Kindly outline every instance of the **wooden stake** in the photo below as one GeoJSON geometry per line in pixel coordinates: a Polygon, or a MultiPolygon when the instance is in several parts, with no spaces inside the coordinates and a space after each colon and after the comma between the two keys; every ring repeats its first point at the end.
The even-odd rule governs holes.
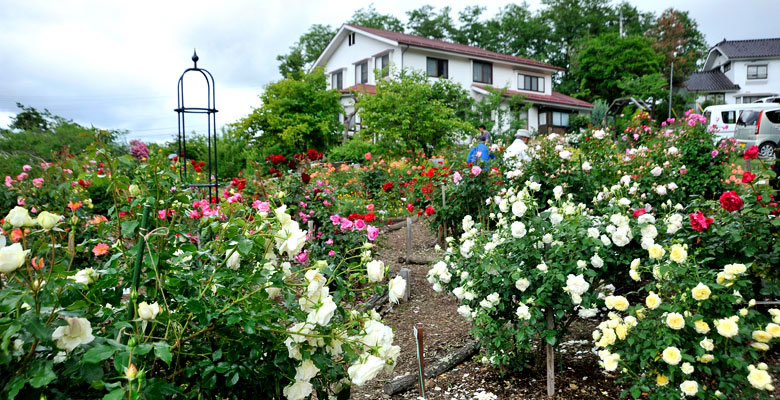
{"type": "Polygon", "coordinates": [[[417,354],[419,371],[420,385],[420,393],[423,399],[425,399],[425,387],[424,356],[424,350],[423,341],[424,337],[423,332],[422,323],[417,323],[413,328],[413,330],[417,347],[417,354]]]}
{"type": "MultiPolygon", "coordinates": [[[[441,230],[441,234],[439,238],[439,240],[440,246],[445,247],[445,238],[447,237],[448,233],[446,221],[442,223],[441,230]]],[[[442,207],[446,207],[446,187],[447,186],[443,185],[441,186],[442,192],[442,207]]]]}
{"type": "MultiPolygon", "coordinates": [[[[546,347],[546,358],[547,380],[547,393],[548,397],[553,397],[555,393],[554,361],[555,355],[553,346],[551,345],[545,339],[546,347]]],[[[554,329],[554,318],[552,309],[548,306],[545,312],[547,329],[554,329]]]]}
{"type": "Polygon", "coordinates": [[[407,268],[401,268],[400,271],[400,276],[404,279],[406,283],[406,287],[404,295],[402,299],[404,302],[408,301],[410,295],[411,283],[410,277],[411,273],[411,270],[407,268]]]}
{"type": "Polygon", "coordinates": [[[412,219],[408,216],[406,220],[407,234],[407,247],[406,245],[407,260],[411,257],[412,249],[412,219]]]}

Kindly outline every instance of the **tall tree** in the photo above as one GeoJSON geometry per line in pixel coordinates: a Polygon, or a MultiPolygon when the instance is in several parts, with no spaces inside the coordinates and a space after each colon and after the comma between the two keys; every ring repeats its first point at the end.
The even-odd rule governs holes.
{"type": "Polygon", "coordinates": [[[380,80],[377,84],[375,95],[362,94],[358,103],[361,109],[362,124],[366,127],[366,131],[379,134],[382,142],[389,147],[398,147],[415,150],[423,150],[429,157],[437,147],[455,142],[469,132],[473,131],[473,127],[456,116],[456,110],[447,103],[457,103],[462,96],[453,85],[457,85],[445,79],[432,84],[425,73],[402,70],[390,79],[380,80]]]}
{"type": "Polygon", "coordinates": [[[372,2],[366,9],[362,8],[354,12],[351,18],[347,23],[366,27],[381,29],[396,32],[404,33],[404,28],[401,20],[392,15],[379,13],[375,8],[372,2]]]}
{"type": "Polygon", "coordinates": [[[609,10],[608,18],[608,32],[620,32],[621,18],[622,15],[622,25],[624,35],[642,35],[646,33],[655,22],[656,16],[651,12],[642,12],[635,7],[625,2],[622,2],[609,10]]]}
{"type": "Polygon", "coordinates": [[[542,3],[548,7],[541,11],[540,15],[551,31],[549,42],[553,46],[546,55],[547,61],[554,65],[565,68],[569,68],[570,55],[575,52],[574,48],[578,41],[588,37],[597,35],[607,30],[612,14],[609,4],[610,0],[543,0],[542,3]]]}
{"type": "Polygon", "coordinates": [[[279,67],[280,74],[285,78],[290,77],[297,79],[302,79],[305,69],[309,67],[317,59],[327,46],[337,31],[329,25],[314,24],[308,29],[290,49],[290,53],[277,56],[277,60],[280,62],[279,67]]]}
{"type": "Polygon", "coordinates": [[[247,140],[254,140],[259,145],[268,148],[275,148],[279,151],[294,152],[309,148],[325,149],[338,142],[340,126],[338,118],[343,111],[340,101],[340,93],[336,90],[327,90],[327,77],[321,67],[305,74],[299,79],[289,78],[268,84],[261,96],[262,105],[254,110],[247,116],[234,123],[233,127],[247,140]]]}
{"type": "Polygon", "coordinates": [[[696,70],[698,64],[706,53],[707,47],[703,34],[698,29],[697,22],[690,17],[687,11],[681,11],[670,8],[664,11],[647,33],[647,36],[653,40],[653,47],[664,56],[663,72],[665,76],[669,77],[672,60],[674,64],[674,81],[675,85],[686,80],[691,73],[696,70]]]}
{"type": "Polygon", "coordinates": [[[584,97],[592,100],[600,98],[609,101],[621,96],[623,92],[617,83],[622,80],[631,79],[645,75],[661,72],[663,57],[652,48],[652,40],[644,36],[636,35],[631,35],[620,38],[618,33],[607,33],[595,37],[585,42],[583,48],[578,53],[572,63],[571,77],[573,82],[578,82],[579,97],[584,97]]]}
{"type": "Polygon", "coordinates": [[[551,39],[551,30],[546,19],[539,15],[534,15],[530,10],[527,3],[510,4],[501,9],[496,16],[487,22],[493,41],[490,50],[511,55],[529,57],[540,60],[547,60],[547,55],[553,52],[553,43],[551,39]]]}
{"type": "Polygon", "coordinates": [[[475,46],[488,49],[488,43],[491,39],[492,33],[487,24],[481,20],[486,7],[482,6],[467,6],[464,10],[460,11],[458,19],[459,23],[458,27],[452,30],[450,37],[453,42],[475,46]]]}
{"type": "Polygon", "coordinates": [[[425,5],[417,9],[405,12],[409,19],[407,26],[409,30],[412,34],[433,39],[443,40],[449,38],[454,29],[454,24],[450,15],[451,7],[443,7],[437,14],[434,10],[434,7],[430,5],[425,5]]]}

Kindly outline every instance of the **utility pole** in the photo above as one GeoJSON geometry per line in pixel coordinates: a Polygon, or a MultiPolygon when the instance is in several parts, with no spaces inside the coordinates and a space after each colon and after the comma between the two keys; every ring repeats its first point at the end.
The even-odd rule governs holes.
{"type": "Polygon", "coordinates": [[[623,17],[622,6],[621,4],[619,19],[619,32],[621,39],[624,35],[623,32],[623,17]]]}
{"type": "Polygon", "coordinates": [[[673,56],[671,64],[670,77],[669,101],[668,108],[668,117],[670,120],[672,113],[672,105],[673,83],[673,79],[674,63],[674,59],[676,56],[676,52],[677,51],[673,52],[673,56]]]}

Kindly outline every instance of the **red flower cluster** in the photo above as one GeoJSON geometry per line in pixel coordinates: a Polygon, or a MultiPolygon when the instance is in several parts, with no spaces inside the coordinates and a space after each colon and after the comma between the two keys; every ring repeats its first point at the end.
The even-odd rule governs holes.
{"type": "Polygon", "coordinates": [[[692,228],[700,232],[703,232],[707,230],[710,224],[711,224],[715,221],[711,218],[707,218],[701,211],[697,211],[697,213],[690,213],[690,221],[692,228]]]}
{"type": "Polygon", "coordinates": [[[78,184],[84,188],[86,188],[90,186],[92,184],[88,181],[90,180],[79,179],[78,182],[78,184]]]}
{"type": "Polygon", "coordinates": [[[430,205],[426,207],[425,211],[425,215],[429,217],[434,214],[435,214],[435,210],[433,206],[430,205]]]}
{"type": "Polygon", "coordinates": [[[236,187],[238,191],[242,191],[246,186],[247,183],[245,178],[240,178],[233,177],[231,183],[231,185],[236,187]]]}
{"type": "Polygon", "coordinates": [[[758,147],[754,145],[746,149],[743,156],[744,159],[755,159],[758,155],[758,147]]]}
{"type": "Polygon", "coordinates": [[[318,151],[314,149],[308,149],[307,154],[308,158],[313,161],[319,160],[323,158],[323,153],[318,151]]]}
{"type": "Polygon", "coordinates": [[[756,175],[748,171],[745,171],[743,174],[742,179],[742,183],[749,183],[753,181],[755,179],[756,175]]]}
{"type": "Polygon", "coordinates": [[[276,177],[281,178],[283,173],[275,168],[271,167],[269,170],[269,174],[276,177]]]}
{"type": "Polygon", "coordinates": [[[375,220],[376,216],[374,213],[370,212],[363,215],[357,213],[353,213],[349,214],[347,218],[351,221],[360,220],[362,220],[366,222],[371,222],[375,220]]]}
{"type": "Polygon", "coordinates": [[[201,161],[199,162],[195,160],[190,160],[190,162],[192,166],[195,170],[197,172],[202,172],[202,167],[206,166],[205,162],[201,161]]]}
{"type": "Polygon", "coordinates": [[[644,208],[639,208],[633,212],[633,217],[637,218],[640,216],[645,214],[646,212],[644,208]]]}
{"type": "Polygon", "coordinates": [[[386,192],[390,192],[393,188],[394,187],[394,183],[392,182],[386,182],[383,186],[383,190],[386,192]]]}
{"type": "Polygon", "coordinates": [[[310,181],[311,180],[311,176],[308,174],[304,172],[302,174],[301,172],[301,177],[302,181],[304,184],[308,184],[310,181]]]}
{"type": "Polygon", "coordinates": [[[270,161],[272,163],[276,165],[287,161],[286,157],[280,154],[271,154],[265,158],[266,161],[270,161]]]}
{"type": "Polygon", "coordinates": [[[742,208],[744,204],[743,201],[736,192],[732,190],[723,193],[720,197],[720,202],[722,207],[726,210],[730,212],[736,211],[742,208]]]}

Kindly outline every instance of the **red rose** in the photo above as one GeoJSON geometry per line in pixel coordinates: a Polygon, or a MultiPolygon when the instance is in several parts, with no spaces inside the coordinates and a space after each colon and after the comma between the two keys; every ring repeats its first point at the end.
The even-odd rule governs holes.
{"type": "Polygon", "coordinates": [[[754,145],[746,149],[743,156],[745,160],[750,159],[755,159],[758,155],[758,147],[754,145]]]}
{"type": "Polygon", "coordinates": [[[742,179],[742,183],[749,183],[753,181],[755,179],[756,175],[748,171],[747,171],[743,173],[742,179]]]}
{"type": "Polygon", "coordinates": [[[414,206],[410,203],[408,204],[407,205],[407,209],[410,213],[414,211],[414,206]]]}
{"type": "Polygon", "coordinates": [[[383,185],[383,189],[385,192],[389,192],[394,187],[394,183],[392,182],[388,182],[383,185]]]}
{"type": "Polygon", "coordinates": [[[690,213],[690,219],[691,225],[696,231],[703,232],[707,230],[709,225],[715,221],[711,218],[707,218],[701,211],[697,211],[697,213],[690,213]]]}
{"type": "Polygon", "coordinates": [[[310,175],[306,173],[302,173],[301,176],[301,178],[304,184],[308,184],[310,182],[311,178],[311,176],[310,175]]]}
{"type": "Polygon", "coordinates": [[[640,216],[645,214],[646,212],[644,208],[639,208],[633,212],[633,217],[637,218],[640,216]]]}
{"type": "Polygon", "coordinates": [[[429,206],[426,207],[425,211],[425,215],[429,217],[430,216],[436,213],[434,207],[429,205],[429,206]]]}
{"type": "Polygon", "coordinates": [[[374,213],[370,212],[365,214],[364,219],[365,222],[372,222],[376,218],[374,213]]]}
{"type": "Polygon", "coordinates": [[[730,212],[737,211],[743,207],[743,200],[739,197],[735,191],[729,191],[723,193],[720,197],[721,206],[725,209],[730,212]]]}

